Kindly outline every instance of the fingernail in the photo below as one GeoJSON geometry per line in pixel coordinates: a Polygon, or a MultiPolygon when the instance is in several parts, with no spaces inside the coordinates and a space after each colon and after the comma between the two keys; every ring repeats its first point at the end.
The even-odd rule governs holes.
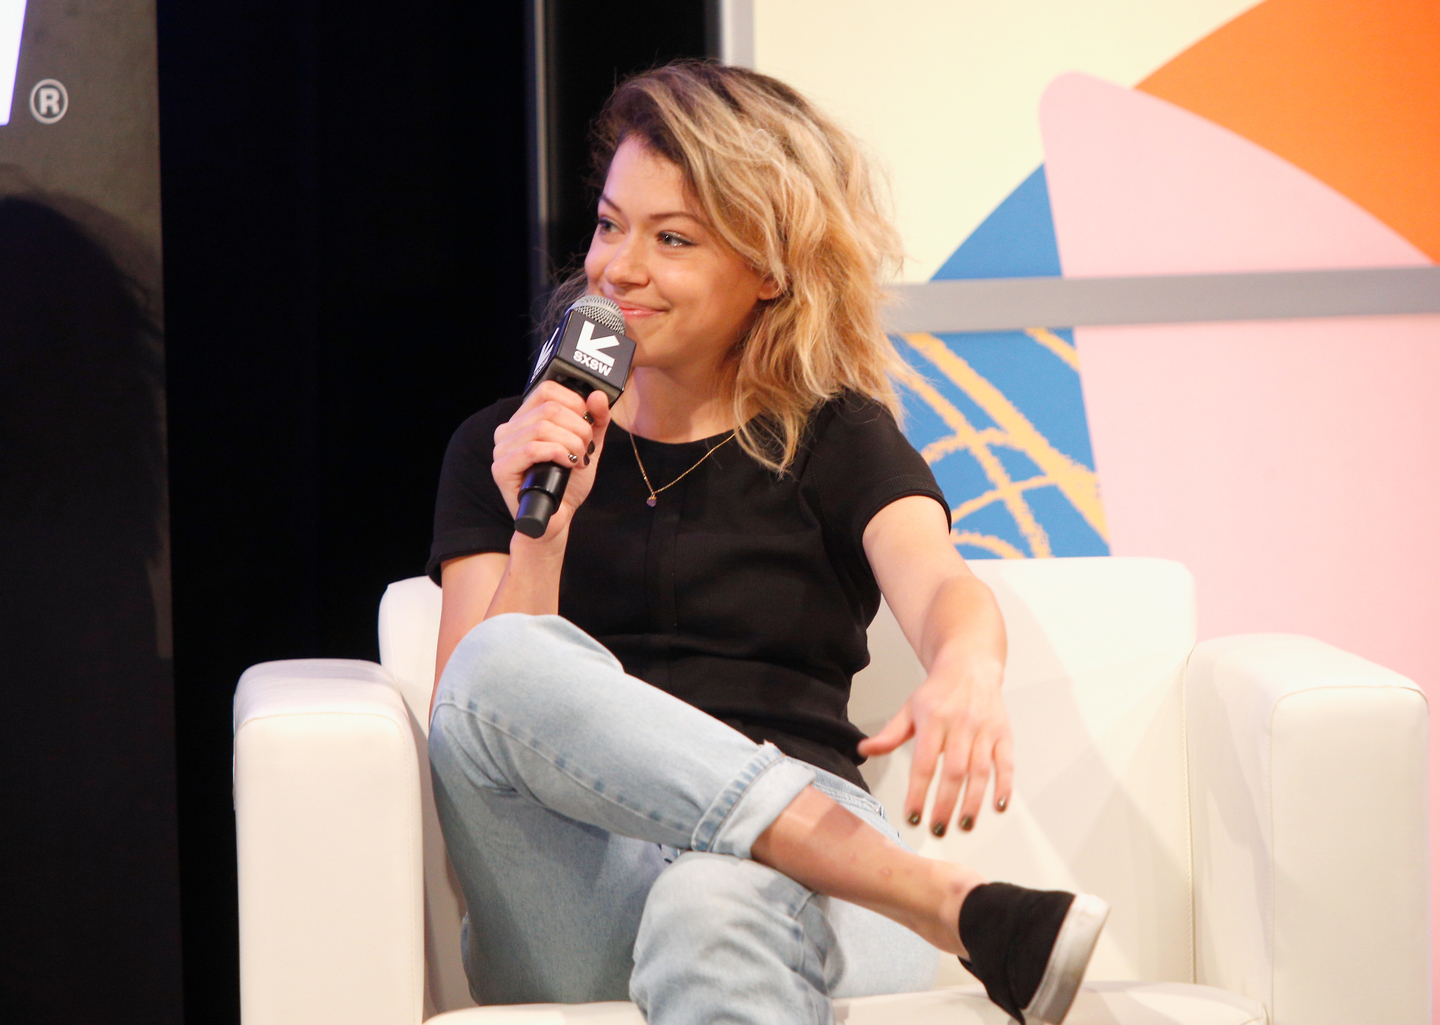
{"type": "Polygon", "coordinates": [[[587,454],[584,458],[583,463],[586,466],[590,465],[591,461],[591,457],[587,454]]]}
{"type": "Polygon", "coordinates": [[[973,829],[974,821],[973,817],[969,815],[963,815],[960,820],[959,824],[962,831],[969,831],[973,829]]]}
{"type": "Polygon", "coordinates": [[[996,808],[998,812],[1004,812],[1008,805],[1008,797],[1001,797],[996,802],[996,808]]]}
{"type": "Polygon", "coordinates": [[[589,445],[587,451],[588,454],[593,454],[595,450],[595,445],[593,441],[589,445]]]}
{"type": "Polygon", "coordinates": [[[594,422],[593,415],[587,411],[583,416],[584,420],[588,423],[593,424],[594,422]]]}
{"type": "Polygon", "coordinates": [[[907,817],[907,821],[910,826],[919,826],[921,821],[921,815],[917,812],[913,812],[907,817]]]}
{"type": "Polygon", "coordinates": [[[932,825],[931,830],[932,834],[938,838],[943,837],[946,832],[946,824],[943,822],[937,822],[932,825]]]}

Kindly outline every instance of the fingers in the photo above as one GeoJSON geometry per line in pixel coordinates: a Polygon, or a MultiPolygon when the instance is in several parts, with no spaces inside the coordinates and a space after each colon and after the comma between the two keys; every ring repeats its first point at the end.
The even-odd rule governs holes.
{"type": "Polygon", "coordinates": [[[583,416],[586,411],[586,400],[574,391],[553,381],[543,381],[527,395],[521,405],[520,412],[539,404],[554,402],[566,406],[578,416],[583,416]]]}
{"type": "MultiPolygon", "coordinates": [[[[904,807],[907,821],[913,826],[920,823],[930,782],[934,775],[941,751],[942,736],[937,730],[923,730],[916,733],[911,770],[904,807]]],[[[943,826],[937,835],[943,835],[943,826]]]]}
{"type": "Polygon", "coordinates": [[[522,426],[496,445],[495,461],[518,471],[539,463],[555,462],[563,466],[576,466],[582,463],[587,453],[589,441],[572,431],[551,422],[545,420],[522,426]]]}
{"type": "Polygon", "coordinates": [[[537,404],[522,409],[506,424],[497,429],[497,439],[503,427],[509,435],[522,431],[531,425],[544,423],[556,426],[572,433],[586,445],[593,437],[593,425],[584,419],[587,409],[582,404],[578,409],[556,400],[545,400],[537,404]]]}
{"type": "Polygon", "coordinates": [[[610,407],[605,395],[597,390],[589,395],[585,403],[586,409],[585,420],[592,425],[592,437],[587,452],[593,458],[597,458],[604,445],[604,441],[611,419],[610,407]]]}
{"type": "Polygon", "coordinates": [[[495,429],[491,472],[513,516],[516,512],[524,476],[536,464],[554,463],[573,470],[560,507],[551,521],[555,536],[588,494],[594,477],[594,460],[598,457],[610,417],[605,395],[597,392],[585,398],[554,382],[546,381],[537,386],[525,399],[510,420],[495,429]]]}
{"type": "MultiPolygon", "coordinates": [[[[928,830],[937,837],[944,836],[953,820],[964,831],[970,831],[978,820],[992,775],[995,779],[994,809],[1002,813],[1008,808],[1012,794],[1014,771],[1011,738],[1005,723],[1000,723],[998,740],[993,726],[974,733],[952,726],[941,742],[937,731],[911,731],[917,737],[905,807],[907,818],[912,826],[919,825],[927,793],[933,778],[936,787],[928,830]]],[[[884,730],[865,743],[877,747],[893,738],[891,731],[895,724],[893,720],[884,730]]]]}
{"type": "Polygon", "coordinates": [[[602,431],[608,426],[611,417],[610,406],[604,393],[597,390],[592,392],[585,401],[586,410],[590,415],[590,421],[595,425],[596,429],[602,431]]]}
{"type": "MultiPolygon", "coordinates": [[[[592,422],[595,418],[588,404],[573,392],[551,382],[542,382],[507,423],[499,425],[495,432],[495,458],[497,462],[521,458],[529,460],[526,467],[536,461],[555,461],[577,465],[585,463],[596,443],[596,429],[592,422]],[[556,452],[555,445],[561,446],[563,451],[556,452]]],[[[598,400],[600,407],[606,404],[602,395],[598,400]]],[[[608,408],[602,421],[608,424],[608,408]]]]}
{"type": "Polygon", "coordinates": [[[1008,734],[998,741],[994,749],[995,772],[994,804],[997,812],[1004,812],[1009,805],[1012,793],[1014,770],[1012,740],[1008,734]]]}
{"type": "Polygon", "coordinates": [[[968,763],[965,769],[965,794],[958,823],[959,827],[966,832],[972,829],[981,809],[981,805],[989,783],[992,771],[992,756],[995,744],[987,737],[981,737],[971,748],[968,763]]]}
{"type": "Polygon", "coordinates": [[[911,737],[914,732],[914,722],[907,705],[893,717],[880,732],[861,741],[858,746],[859,753],[866,757],[883,755],[892,752],[911,737]]]}
{"type": "Polygon", "coordinates": [[[967,732],[962,730],[952,730],[948,736],[932,813],[931,832],[936,836],[943,836],[951,819],[961,792],[967,783],[973,740],[967,732]]]}

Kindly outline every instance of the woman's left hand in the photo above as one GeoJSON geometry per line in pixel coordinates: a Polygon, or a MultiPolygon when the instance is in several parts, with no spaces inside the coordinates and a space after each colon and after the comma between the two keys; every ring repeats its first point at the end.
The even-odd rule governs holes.
{"type": "Polygon", "coordinates": [[[929,497],[913,496],[894,501],[872,517],[862,539],[868,560],[895,617],[928,673],[926,678],[881,732],[859,743],[860,755],[885,755],[914,737],[913,758],[904,811],[911,825],[918,825],[932,781],[940,774],[929,828],[937,836],[944,835],[963,793],[959,822],[962,829],[973,829],[993,773],[995,810],[1003,812],[1010,802],[1013,774],[1012,735],[1001,691],[1006,653],[1005,626],[992,592],[970,570],[952,544],[942,508],[929,497]]]}
{"type": "Polygon", "coordinates": [[[992,773],[995,777],[994,807],[1003,812],[1009,801],[1013,777],[1012,739],[1008,716],[1001,694],[1004,665],[982,658],[968,658],[963,651],[949,658],[942,652],[935,660],[926,679],[880,732],[860,743],[859,752],[868,757],[890,753],[911,738],[915,739],[909,783],[904,808],[912,825],[919,825],[929,787],[939,766],[939,775],[930,828],[936,836],[943,835],[963,792],[964,799],[959,816],[960,829],[970,830],[978,817],[992,773]]]}

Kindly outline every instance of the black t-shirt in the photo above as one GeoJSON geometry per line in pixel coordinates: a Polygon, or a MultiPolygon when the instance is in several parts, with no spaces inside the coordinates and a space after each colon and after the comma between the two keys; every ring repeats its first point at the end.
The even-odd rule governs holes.
{"type": "MultiPolygon", "coordinates": [[[[862,534],[872,515],[897,498],[919,494],[946,504],[929,468],[881,405],[849,394],[823,405],[812,417],[804,443],[790,470],[778,479],[731,440],[673,486],[660,493],[653,509],[626,431],[612,423],[592,491],[572,521],[559,592],[559,613],[611,650],[627,672],[698,707],[747,735],[862,786],[856,745],[862,736],[845,715],[852,676],[869,662],[865,631],[878,609],[880,592],[862,548],[862,534]]],[[[465,420],[450,442],[442,469],[428,572],[438,583],[442,561],[482,551],[508,552],[514,523],[491,474],[494,429],[517,411],[519,398],[503,400],[465,420]]],[[[634,438],[651,482],[658,487],[675,479],[726,436],[678,445],[634,438]]]]}

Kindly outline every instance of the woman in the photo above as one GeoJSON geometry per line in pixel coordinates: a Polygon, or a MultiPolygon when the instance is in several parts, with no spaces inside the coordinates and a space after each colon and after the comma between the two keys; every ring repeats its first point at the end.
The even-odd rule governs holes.
{"type": "Polygon", "coordinates": [[[929,988],[938,950],[959,954],[1009,1013],[1058,1022],[1068,1008],[1105,914],[1102,901],[986,883],[972,869],[911,854],[863,786],[856,763],[916,740],[906,811],[914,827],[939,766],[931,832],[972,827],[993,774],[995,811],[1003,813],[1011,790],[1010,730],[1000,693],[1006,642],[997,604],[950,544],[948,508],[927,467],[898,431],[890,375],[900,364],[879,323],[879,281],[898,253],[855,143],[784,84],[742,69],[687,62],[651,71],[617,88],[598,121],[594,157],[605,178],[596,229],[577,288],[618,302],[637,348],[629,387],[613,409],[551,383],[474,415],[454,436],[442,474],[430,568],[444,591],[430,747],[442,827],[471,912],[464,947],[472,990],[480,1003],[635,999],[652,1023],[831,1021],[830,997],[929,988]],[[865,630],[883,592],[929,676],[882,733],[865,740],[844,717],[850,677],[866,663],[865,630]],[[512,533],[519,481],[530,465],[550,461],[574,466],[565,498],[540,539],[512,533]]]}

